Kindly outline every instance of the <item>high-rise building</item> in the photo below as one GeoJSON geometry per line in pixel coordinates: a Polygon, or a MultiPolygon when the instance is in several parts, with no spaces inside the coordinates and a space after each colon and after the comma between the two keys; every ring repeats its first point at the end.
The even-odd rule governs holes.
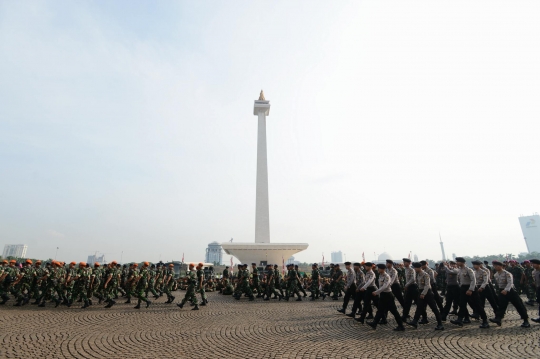
{"type": "Polygon", "coordinates": [[[28,246],[24,244],[21,244],[17,245],[5,245],[2,257],[5,258],[9,257],[22,258],[26,258],[27,247],[28,246]]]}
{"type": "Polygon", "coordinates": [[[209,244],[206,250],[205,262],[208,263],[213,263],[217,265],[221,265],[222,263],[222,247],[220,243],[216,242],[213,242],[209,244]]]}
{"type": "Polygon", "coordinates": [[[418,262],[418,255],[416,254],[414,254],[414,262],[418,262]]]}
{"type": "Polygon", "coordinates": [[[338,252],[331,252],[331,261],[334,263],[342,263],[343,261],[343,255],[341,251],[336,251],[338,252]]]}
{"type": "Polygon", "coordinates": [[[93,255],[88,256],[87,263],[91,266],[93,266],[96,262],[101,264],[105,263],[105,256],[103,253],[101,256],[93,255]]]}
{"type": "Polygon", "coordinates": [[[530,216],[521,216],[518,218],[519,220],[525,242],[527,249],[529,253],[534,252],[540,252],[540,216],[536,213],[530,216]]]}

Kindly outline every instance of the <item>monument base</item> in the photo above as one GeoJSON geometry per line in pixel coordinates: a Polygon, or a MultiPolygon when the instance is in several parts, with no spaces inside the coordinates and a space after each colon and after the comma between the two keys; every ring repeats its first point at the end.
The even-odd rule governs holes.
{"type": "Polygon", "coordinates": [[[226,254],[234,256],[243,264],[247,264],[256,263],[258,266],[266,264],[276,264],[280,266],[282,265],[283,261],[287,261],[291,256],[308,248],[308,243],[233,243],[227,242],[221,244],[222,247],[226,254]]]}

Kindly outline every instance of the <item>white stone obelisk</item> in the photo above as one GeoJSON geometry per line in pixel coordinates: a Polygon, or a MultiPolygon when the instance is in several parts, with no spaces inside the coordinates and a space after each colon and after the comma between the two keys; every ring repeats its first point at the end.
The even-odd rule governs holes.
{"type": "Polygon", "coordinates": [[[258,131],[257,154],[256,198],[255,238],[255,243],[270,243],[269,212],[268,176],[267,159],[266,128],[266,116],[269,116],[270,105],[269,101],[266,101],[262,89],[259,99],[254,102],[254,115],[258,116],[258,131]]]}

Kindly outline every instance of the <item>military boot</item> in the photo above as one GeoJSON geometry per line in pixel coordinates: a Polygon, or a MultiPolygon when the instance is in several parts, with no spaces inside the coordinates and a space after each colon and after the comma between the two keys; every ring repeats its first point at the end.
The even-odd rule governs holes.
{"type": "Polygon", "coordinates": [[[193,310],[199,310],[199,307],[197,303],[192,309],[193,310]]]}
{"type": "Polygon", "coordinates": [[[146,303],[146,308],[148,308],[152,302],[149,300],[147,300],[146,303]]]}
{"type": "Polygon", "coordinates": [[[89,307],[89,302],[90,301],[86,300],[85,299],[84,304],[81,308],[81,309],[85,309],[85,308],[89,307]]]}

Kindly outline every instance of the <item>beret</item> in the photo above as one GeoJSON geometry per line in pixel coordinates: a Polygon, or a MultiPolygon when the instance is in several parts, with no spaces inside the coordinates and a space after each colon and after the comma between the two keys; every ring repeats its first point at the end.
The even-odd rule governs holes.
{"type": "Polygon", "coordinates": [[[256,265],[256,263],[251,263],[252,265],[256,265]]]}
{"type": "Polygon", "coordinates": [[[472,264],[475,265],[481,265],[482,263],[482,261],[476,260],[472,261],[472,264]]]}
{"type": "Polygon", "coordinates": [[[389,259],[387,259],[386,262],[387,263],[393,264],[394,263],[393,260],[389,259]]]}
{"type": "Polygon", "coordinates": [[[378,269],[386,269],[386,268],[385,264],[377,264],[378,269]]]}
{"type": "Polygon", "coordinates": [[[488,265],[486,264],[490,263],[488,261],[484,261],[484,264],[488,265]]]}
{"type": "Polygon", "coordinates": [[[499,261],[496,260],[492,261],[493,266],[494,265],[503,266],[503,265],[504,264],[499,261]]]}
{"type": "Polygon", "coordinates": [[[405,262],[411,263],[412,261],[408,258],[404,258],[402,259],[404,263],[405,262]]]}
{"type": "Polygon", "coordinates": [[[462,257],[456,257],[455,260],[457,262],[465,263],[466,262],[464,258],[462,257]]]}
{"type": "Polygon", "coordinates": [[[333,265],[339,267],[340,266],[338,262],[337,264],[333,265]]]}
{"type": "Polygon", "coordinates": [[[415,268],[421,268],[422,266],[423,265],[419,262],[415,262],[411,264],[413,265],[412,266],[415,268]]]}
{"type": "Polygon", "coordinates": [[[533,264],[540,264],[540,260],[538,259],[532,259],[529,261],[533,264]]]}
{"type": "Polygon", "coordinates": [[[360,268],[361,264],[357,262],[356,262],[352,265],[357,266],[359,266],[360,268]]]}
{"type": "Polygon", "coordinates": [[[427,261],[423,260],[419,262],[421,265],[427,265],[427,261]]]}
{"type": "Polygon", "coordinates": [[[351,262],[348,261],[343,264],[347,265],[351,265],[351,262]]]}
{"type": "Polygon", "coordinates": [[[364,262],[364,266],[372,267],[374,265],[370,262],[366,262],[365,264],[364,262]]]}

